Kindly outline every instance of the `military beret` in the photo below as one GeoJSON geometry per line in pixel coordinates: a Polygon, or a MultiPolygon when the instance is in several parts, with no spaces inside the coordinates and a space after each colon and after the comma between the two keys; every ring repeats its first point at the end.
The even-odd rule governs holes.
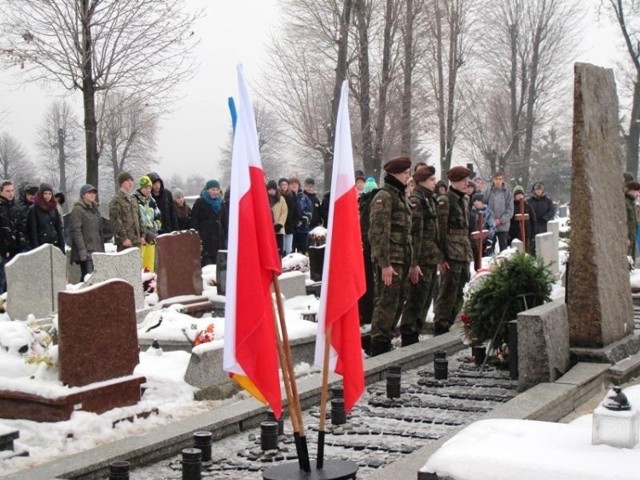
{"type": "Polygon", "coordinates": [[[383,165],[384,170],[388,173],[392,174],[396,174],[401,173],[411,168],[411,158],[404,156],[399,156],[391,159],[383,165]]]}
{"type": "Polygon", "coordinates": [[[415,182],[418,183],[426,180],[431,177],[435,175],[435,167],[427,165],[419,166],[416,170],[413,176],[415,182]]]}
{"type": "Polygon", "coordinates": [[[447,173],[447,178],[451,181],[455,182],[460,181],[470,176],[471,172],[468,168],[461,166],[457,166],[450,169],[447,173]]]}
{"type": "Polygon", "coordinates": [[[626,183],[627,190],[640,191],[640,183],[639,183],[635,181],[631,181],[626,183]]]}

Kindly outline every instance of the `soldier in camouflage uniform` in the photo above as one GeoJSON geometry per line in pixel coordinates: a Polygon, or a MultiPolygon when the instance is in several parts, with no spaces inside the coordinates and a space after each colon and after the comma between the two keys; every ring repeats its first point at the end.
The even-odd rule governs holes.
{"type": "Polygon", "coordinates": [[[450,182],[449,191],[437,198],[437,207],[439,219],[440,247],[445,259],[440,265],[441,281],[439,293],[434,308],[434,334],[439,335],[448,332],[461,307],[462,293],[465,284],[469,278],[469,264],[472,260],[472,250],[469,237],[468,210],[468,200],[464,192],[466,188],[471,171],[465,167],[457,166],[448,171],[447,176],[450,182]]]}
{"type": "Polygon", "coordinates": [[[418,167],[413,176],[416,185],[409,200],[412,211],[412,244],[414,256],[409,272],[410,285],[407,298],[402,315],[400,330],[403,347],[418,342],[420,332],[423,328],[428,310],[432,300],[433,291],[437,276],[437,267],[443,258],[438,241],[438,219],[434,194],[436,179],[434,166],[425,166],[418,167]]]}
{"type": "Polygon", "coordinates": [[[395,157],[383,166],[387,174],[384,179],[384,185],[373,198],[370,209],[370,224],[368,236],[371,246],[371,252],[375,275],[375,295],[371,334],[371,357],[390,351],[392,334],[401,313],[406,293],[409,267],[411,260],[411,213],[405,192],[406,185],[410,177],[411,160],[407,157],[395,157]]]}

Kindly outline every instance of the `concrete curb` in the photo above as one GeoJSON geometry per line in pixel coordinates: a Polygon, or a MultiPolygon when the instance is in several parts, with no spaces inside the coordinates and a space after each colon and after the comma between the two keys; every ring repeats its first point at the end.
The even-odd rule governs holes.
{"type": "MultiPolygon", "coordinates": [[[[126,460],[135,468],[157,462],[175,455],[183,448],[191,447],[193,442],[192,435],[195,431],[213,431],[214,441],[256,427],[265,419],[267,408],[259,404],[255,399],[250,398],[164,426],[159,427],[144,435],[129,438],[125,441],[118,441],[32,468],[28,470],[14,473],[7,477],[13,480],[50,480],[59,478],[102,479],[108,477],[108,465],[117,460],[126,460]]],[[[449,356],[465,347],[457,334],[449,333],[375,357],[365,360],[365,377],[367,385],[384,379],[385,369],[392,363],[401,365],[405,369],[417,368],[433,361],[434,351],[446,351],[449,356]]],[[[302,408],[306,409],[319,403],[321,390],[319,374],[298,381],[298,390],[302,408]]],[[[340,383],[341,377],[330,374],[329,385],[340,383]]],[[[415,476],[416,468],[410,478],[415,476]]]]}

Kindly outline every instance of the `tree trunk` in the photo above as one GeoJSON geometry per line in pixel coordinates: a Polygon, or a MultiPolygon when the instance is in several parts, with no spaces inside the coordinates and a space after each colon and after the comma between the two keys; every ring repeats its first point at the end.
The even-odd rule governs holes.
{"type": "Polygon", "coordinates": [[[375,178],[379,178],[380,169],[382,165],[382,154],[384,142],[384,130],[386,121],[387,107],[387,96],[391,75],[390,69],[391,61],[392,36],[391,32],[394,20],[393,9],[394,11],[394,0],[386,0],[385,21],[383,41],[383,49],[381,73],[381,77],[378,95],[378,109],[375,130],[374,159],[374,169],[373,174],[375,178]]]}
{"type": "Polygon", "coordinates": [[[331,181],[331,175],[336,128],[337,115],[340,101],[341,91],[342,84],[346,78],[347,68],[348,38],[351,13],[352,0],[345,0],[342,14],[338,44],[338,55],[336,69],[336,76],[333,93],[330,126],[327,133],[328,143],[328,153],[323,152],[324,174],[324,185],[330,185],[331,181]]]}
{"type": "MultiPolygon", "coordinates": [[[[59,174],[59,191],[64,193],[65,195],[67,194],[66,175],[66,161],[67,161],[65,153],[65,130],[62,128],[58,128],[58,140],[57,144],[58,148],[59,174]]],[[[63,206],[63,210],[66,214],[69,209],[69,202],[65,202],[63,206]]]]}
{"type": "Polygon", "coordinates": [[[436,48],[437,87],[437,105],[439,129],[440,165],[441,178],[445,178],[445,176],[450,167],[450,163],[447,163],[446,146],[446,132],[445,109],[444,86],[443,42],[442,21],[442,12],[440,8],[440,0],[434,0],[435,18],[435,24],[436,30],[435,34],[436,48]]]}
{"type": "Polygon", "coordinates": [[[90,0],[82,0],[83,15],[82,22],[82,49],[83,63],[82,67],[83,73],[82,85],[85,133],[86,153],[86,179],[87,183],[92,184],[95,188],[99,189],[99,161],[97,135],[97,127],[95,101],[95,82],[93,78],[92,63],[92,50],[93,48],[91,30],[91,23],[95,5],[89,6],[90,0]]]}
{"type": "Polygon", "coordinates": [[[406,0],[406,17],[404,37],[403,91],[402,98],[401,129],[401,153],[404,155],[411,155],[412,149],[411,115],[412,105],[412,82],[413,60],[413,25],[414,21],[413,0],[406,0]]]}
{"type": "Polygon", "coordinates": [[[359,101],[362,142],[362,154],[364,171],[367,175],[373,172],[375,168],[375,164],[373,154],[373,134],[371,120],[371,113],[370,106],[371,102],[370,85],[370,68],[368,51],[369,49],[369,22],[366,16],[365,8],[366,10],[365,0],[355,0],[354,6],[357,25],[358,39],[359,43],[358,48],[359,79],[360,97],[359,101]]]}
{"type": "Polygon", "coordinates": [[[526,189],[529,183],[531,156],[534,132],[535,112],[535,104],[538,93],[537,84],[538,73],[540,57],[539,53],[542,40],[544,18],[540,18],[533,40],[529,82],[527,96],[525,124],[524,141],[522,156],[522,162],[521,175],[519,179],[521,185],[526,189]]]}
{"type": "Polygon", "coordinates": [[[444,165],[447,169],[442,172],[448,171],[451,167],[452,153],[454,141],[455,94],[458,70],[460,66],[460,61],[458,49],[458,45],[460,32],[460,18],[459,3],[456,1],[451,2],[451,11],[449,17],[449,48],[447,98],[447,112],[446,121],[445,160],[444,165]]]}
{"type": "Polygon", "coordinates": [[[633,97],[633,101],[629,126],[629,131],[626,140],[625,150],[626,162],[626,170],[633,174],[634,178],[637,178],[638,174],[638,161],[639,153],[640,131],[640,71],[638,71],[634,84],[633,97]]]}

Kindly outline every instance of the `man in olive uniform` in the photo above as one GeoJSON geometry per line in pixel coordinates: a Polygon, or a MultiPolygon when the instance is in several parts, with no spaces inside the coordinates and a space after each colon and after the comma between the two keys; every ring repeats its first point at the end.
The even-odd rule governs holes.
{"type": "Polygon", "coordinates": [[[375,275],[375,294],[371,334],[371,356],[375,356],[391,350],[392,333],[400,316],[406,294],[409,267],[411,260],[411,213],[405,192],[406,185],[410,177],[411,160],[407,157],[396,157],[387,162],[383,167],[386,173],[384,184],[371,201],[370,214],[370,223],[368,236],[371,247],[371,253],[375,275]]]}
{"type": "Polygon", "coordinates": [[[443,258],[438,241],[438,219],[434,194],[436,182],[435,167],[425,165],[417,168],[413,176],[415,186],[409,201],[412,212],[412,236],[413,258],[409,272],[410,281],[408,295],[403,311],[400,329],[403,347],[418,342],[420,332],[423,328],[428,310],[432,300],[433,291],[437,276],[437,267],[443,258]]]}
{"type": "Polygon", "coordinates": [[[469,237],[468,212],[468,200],[464,192],[466,188],[471,170],[461,166],[456,166],[449,170],[447,174],[450,184],[448,191],[437,199],[437,208],[439,219],[440,245],[444,258],[440,265],[441,281],[439,293],[435,303],[434,312],[434,334],[439,335],[448,332],[461,306],[462,291],[469,278],[469,264],[472,260],[472,250],[469,237]]]}

